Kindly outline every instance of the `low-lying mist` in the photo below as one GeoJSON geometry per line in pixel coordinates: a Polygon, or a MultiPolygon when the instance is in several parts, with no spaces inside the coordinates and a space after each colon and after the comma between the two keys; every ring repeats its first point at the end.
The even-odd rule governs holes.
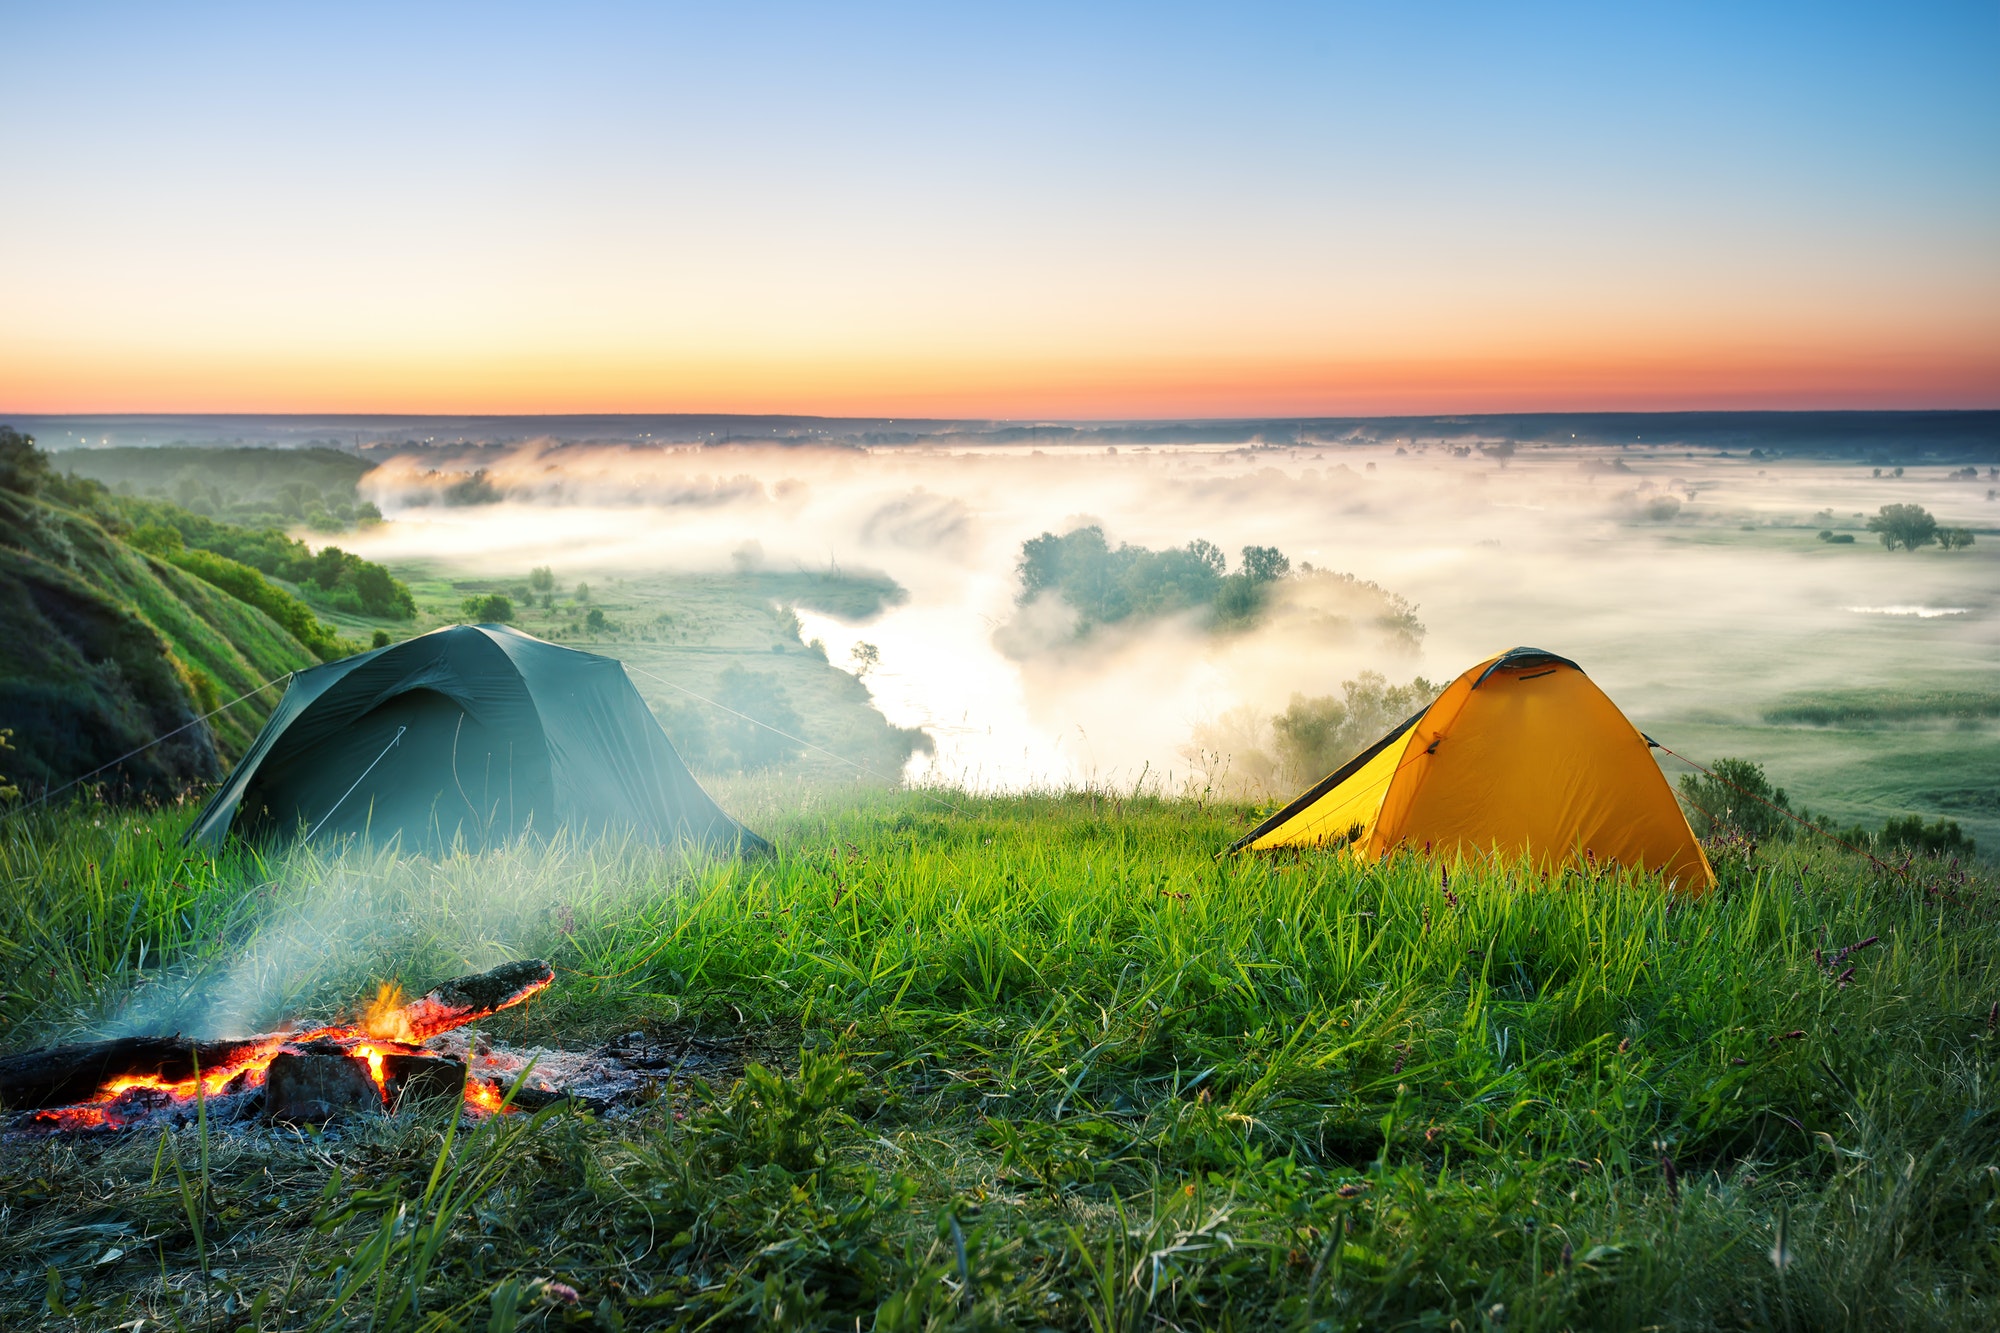
{"type": "Polygon", "coordinates": [[[389,521],[349,542],[373,560],[422,561],[499,578],[550,565],[563,580],[754,567],[882,571],[909,591],[908,600],[862,625],[801,609],[802,631],[842,664],[862,642],[880,651],[867,682],[890,721],[930,732],[936,752],[912,758],[913,774],[987,789],[1081,783],[1275,794],[1298,777],[1272,720],[1376,673],[1383,690],[1449,678],[1492,652],[1524,643],[1575,658],[1641,726],[1671,743],[1675,723],[1753,722],[1779,700],[1814,690],[1993,685],[2000,638],[1994,538],[1962,551],[1887,552],[1862,525],[1882,504],[1922,503],[1944,523],[1987,530],[2000,512],[1991,477],[1921,467],[1890,477],[1853,462],[1794,462],[1650,445],[1555,447],[1411,439],[1364,445],[1180,445],[1132,448],[527,445],[507,450],[414,450],[392,457],[361,483],[389,521]],[[1022,543],[1095,526],[1109,543],[1164,551],[1212,542],[1236,573],[1247,547],[1277,548],[1293,569],[1257,616],[1227,625],[1197,608],[1089,626],[1056,594],[1021,603],[1022,543]],[[1367,586],[1409,609],[1415,626],[1393,633],[1350,605],[1336,615],[1313,598],[1367,586]]]}

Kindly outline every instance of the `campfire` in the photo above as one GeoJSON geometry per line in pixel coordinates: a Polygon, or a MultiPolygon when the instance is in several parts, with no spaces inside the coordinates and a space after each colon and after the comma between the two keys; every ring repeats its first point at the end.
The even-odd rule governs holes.
{"type": "MultiPolygon", "coordinates": [[[[553,969],[541,960],[525,960],[447,982],[411,1001],[387,984],[357,1023],[232,1040],[199,1040],[182,1037],[136,1037],[35,1051],[0,1060],[0,1099],[15,1130],[124,1129],[176,1121],[196,1113],[198,1101],[218,1120],[261,1115],[268,1119],[317,1122],[347,1111],[396,1108],[426,1098],[461,1095],[474,1112],[500,1112],[507,1088],[529,1061],[483,1044],[448,1038],[454,1031],[530,998],[553,982],[553,969]]],[[[544,1079],[525,1100],[544,1105],[554,1094],[544,1079]]]]}

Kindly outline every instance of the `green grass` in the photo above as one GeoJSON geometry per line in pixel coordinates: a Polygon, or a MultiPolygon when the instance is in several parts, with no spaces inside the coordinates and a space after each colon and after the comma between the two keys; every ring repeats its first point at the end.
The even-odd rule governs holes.
{"type": "Polygon", "coordinates": [[[173,841],[186,812],[74,809],[0,830],[0,1013],[7,1049],[117,1029],[122,1011],[162,1030],[338,1014],[384,977],[415,986],[508,957],[547,956],[560,975],[547,995],[486,1025],[498,1037],[578,1045],[639,1026],[750,1041],[752,1065],[615,1119],[573,1114],[491,1122],[455,1139],[438,1118],[365,1123],[318,1135],[194,1126],[157,1140],[11,1143],[0,1156],[0,1323],[56,1327],[321,1328],[709,1327],[1410,1328],[1990,1328],[2000,1314],[2000,1115],[1993,1079],[2000,954],[1991,881],[1927,861],[1890,875],[1817,848],[1720,849],[1724,889],[1695,901],[1616,875],[1540,883],[1512,867],[1211,858],[1249,819],[1248,810],[1083,793],[1006,798],[780,787],[739,781],[720,795],[780,844],[775,860],[712,863],[634,847],[531,847],[427,862],[375,853],[195,856],[173,841]]]}

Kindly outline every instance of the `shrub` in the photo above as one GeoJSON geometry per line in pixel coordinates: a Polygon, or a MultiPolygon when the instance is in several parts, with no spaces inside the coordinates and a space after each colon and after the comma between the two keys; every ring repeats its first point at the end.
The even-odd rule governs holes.
{"type": "Polygon", "coordinates": [[[1951,550],[1968,548],[1974,544],[1974,535],[1969,529],[1954,527],[1940,529],[1937,535],[1938,543],[1942,549],[1951,550]]]}
{"type": "Polygon", "coordinates": [[[462,609],[467,620],[477,623],[506,623],[512,620],[514,613],[512,601],[504,594],[489,594],[467,597],[462,604],[462,609]]]}
{"type": "Polygon", "coordinates": [[[1886,822],[1880,840],[1884,846],[1905,848],[1933,856],[1950,854],[1970,857],[1975,849],[1974,839],[1964,834],[1957,822],[1941,818],[1927,826],[1920,815],[1912,815],[1899,819],[1892,818],[1886,822]]]}
{"type": "Polygon", "coordinates": [[[1710,765],[1711,774],[1685,774],[1679,781],[1680,792],[1690,823],[1697,835],[1706,838],[1732,833],[1757,840],[1787,835],[1793,826],[1785,814],[1791,807],[1786,792],[1770,783],[1760,764],[1746,760],[1722,757],[1710,765]]]}

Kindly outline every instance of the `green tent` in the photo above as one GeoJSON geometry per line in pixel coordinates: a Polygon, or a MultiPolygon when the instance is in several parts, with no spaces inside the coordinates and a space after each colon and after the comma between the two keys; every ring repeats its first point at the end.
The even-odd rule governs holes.
{"type": "Polygon", "coordinates": [[[693,778],[618,661],[544,642],[503,625],[454,626],[298,673],[255,742],[189,830],[188,839],[217,844],[228,834],[275,840],[361,835],[380,842],[396,836],[411,851],[503,842],[522,833],[627,831],[660,843],[684,841],[719,849],[767,850],[768,844],[724,813],[693,778]]]}

